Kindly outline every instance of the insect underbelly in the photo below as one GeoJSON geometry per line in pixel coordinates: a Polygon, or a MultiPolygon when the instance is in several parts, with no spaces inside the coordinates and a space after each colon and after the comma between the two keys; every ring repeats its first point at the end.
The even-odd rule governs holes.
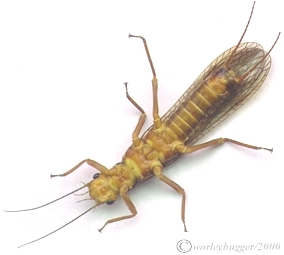
{"type": "Polygon", "coordinates": [[[138,182],[149,178],[154,175],[152,170],[154,165],[162,165],[160,160],[163,158],[163,155],[154,149],[148,144],[144,141],[139,148],[135,148],[132,146],[128,149],[123,158],[123,163],[127,165],[130,169],[131,168],[137,181],[138,182]]]}
{"type": "Polygon", "coordinates": [[[220,69],[216,76],[209,80],[201,86],[199,90],[193,93],[191,97],[183,101],[177,109],[169,117],[165,119],[165,125],[170,129],[176,134],[180,141],[184,142],[188,140],[191,134],[195,133],[199,129],[205,128],[206,125],[215,114],[219,112],[234,95],[234,91],[238,85],[235,79],[231,77],[232,71],[227,71],[223,69],[220,69]]]}

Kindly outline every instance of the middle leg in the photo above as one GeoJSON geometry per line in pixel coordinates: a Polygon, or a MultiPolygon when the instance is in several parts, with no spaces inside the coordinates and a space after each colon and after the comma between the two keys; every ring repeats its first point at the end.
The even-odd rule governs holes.
{"type": "Polygon", "coordinates": [[[169,178],[162,173],[162,168],[159,166],[154,166],[153,169],[154,174],[158,177],[158,179],[162,181],[171,187],[175,190],[182,195],[181,213],[181,219],[183,223],[184,227],[184,232],[188,232],[187,231],[185,220],[185,207],[186,195],[184,189],[179,185],[169,178]]]}
{"type": "Polygon", "coordinates": [[[138,148],[141,143],[141,139],[138,137],[145,122],[146,116],[145,112],[136,102],[129,94],[128,91],[127,82],[125,82],[126,96],[129,101],[141,112],[141,114],[137,124],[132,134],[132,137],[133,145],[138,148]]]}

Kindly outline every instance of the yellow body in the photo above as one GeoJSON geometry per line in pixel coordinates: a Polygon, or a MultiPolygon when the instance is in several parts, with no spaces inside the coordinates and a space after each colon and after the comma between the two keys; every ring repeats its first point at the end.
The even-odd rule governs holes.
{"type": "Polygon", "coordinates": [[[99,231],[103,229],[107,224],[131,218],[138,213],[127,192],[137,183],[147,179],[154,175],[160,180],[182,195],[181,212],[181,217],[184,227],[184,231],[187,231],[185,221],[185,207],[186,195],[184,189],[178,184],[163,174],[163,168],[169,165],[182,154],[189,153],[228,142],[248,148],[257,150],[262,149],[272,152],[274,150],[247,144],[228,138],[219,138],[200,144],[194,145],[198,140],[241,106],[256,92],[266,78],[271,66],[271,59],[269,54],[278,40],[280,33],[273,45],[268,52],[264,51],[261,45],[257,43],[240,43],[248,27],[253,11],[253,6],[249,20],[242,36],[237,45],[227,50],[218,57],[208,66],[163,117],[159,117],[158,100],[158,83],[156,73],[145,38],[129,34],[129,37],[140,38],[143,42],[153,76],[152,82],[153,96],[153,125],[139,138],[140,133],[145,121],[146,116],[144,110],[129,96],[126,83],[126,95],[129,100],[141,113],[138,123],[132,134],[133,143],[128,149],[123,157],[122,161],[109,170],[95,161],[87,159],[81,162],[67,173],[68,174],[78,168],[82,163],[86,162],[100,171],[100,176],[96,175],[94,180],[87,184],[91,198],[96,201],[96,206],[103,203],[112,204],[118,196],[122,197],[131,214],[122,216],[108,220],[99,231]]]}
{"type": "Polygon", "coordinates": [[[128,190],[132,189],[136,183],[149,178],[154,174],[153,170],[154,166],[163,167],[164,162],[175,156],[179,152],[175,149],[179,145],[184,145],[191,133],[195,131],[195,127],[200,124],[203,118],[209,119],[226,101],[232,94],[238,85],[233,72],[221,69],[216,74],[200,87],[186,103],[180,106],[174,114],[169,118],[157,129],[150,129],[143,137],[139,146],[135,147],[134,145],[130,146],[123,157],[122,162],[117,164],[112,168],[105,172],[101,173],[98,178],[88,184],[90,196],[100,204],[110,201],[114,201],[120,194],[120,190],[122,186],[126,185],[128,190]]]}
{"type": "Polygon", "coordinates": [[[135,184],[149,178],[154,175],[161,181],[172,188],[181,195],[181,218],[186,232],[185,207],[186,197],[185,190],[178,184],[163,174],[163,168],[169,165],[182,154],[189,153],[228,142],[247,148],[257,150],[262,149],[272,152],[272,149],[250,145],[228,138],[220,138],[196,145],[198,140],[241,106],[256,92],[266,78],[271,66],[271,59],[269,54],[278,40],[280,33],[273,45],[268,52],[264,51],[261,45],[257,43],[241,43],[249,24],[253,12],[254,4],[249,20],[241,38],[236,46],[229,49],[216,58],[200,75],[171,108],[161,117],[159,116],[158,101],[158,85],[156,73],[145,38],[129,34],[129,37],[140,38],[143,42],[153,76],[152,80],[153,98],[153,125],[139,138],[146,116],[144,110],[129,96],[125,82],[127,98],[141,113],[138,123],[132,134],[133,143],[128,149],[120,162],[110,169],[91,159],[85,159],[63,174],[51,175],[51,177],[66,176],[73,172],[86,163],[98,170],[100,174],[96,173],[93,180],[76,190],[42,206],[26,210],[33,210],[47,205],[82,189],[88,187],[90,197],[95,200],[95,205],[90,208],[65,225],[46,235],[22,246],[35,242],[57,231],[103,203],[112,204],[120,195],[131,213],[107,220],[99,231],[102,231],[107,224],[116,222],[134,217],[137,211],[127,192],[133,188],[135,184]]]}

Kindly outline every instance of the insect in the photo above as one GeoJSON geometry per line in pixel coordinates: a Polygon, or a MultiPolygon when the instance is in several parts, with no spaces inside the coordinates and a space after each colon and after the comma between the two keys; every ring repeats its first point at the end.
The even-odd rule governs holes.
{"type": "Polygon", "coordinates": [[[220,145],[227,142],[251,149],[264,149],[272,152],[272,149],[259,147],[247,144],[227,138],[215,139],[205,143],[193,145],[203,136],[223,120],[234,112],[250,98],[262,84],[268,74],[271,63],[270,53],[279,38],[280,33],[270,50],[266,53],[258,43],[241,43],[246,32],[252,16],[254,5],[253,6],[249,20],[238,44],[224,52],[209,65],[181,97],[169,110],[165,115],[159,117],[158,100],[158,80],[152,59],[145,39],[141,36],[129,35],[130,38],[141,39],[143,43],[153,75],[152,83],[153,91],[153,118],[154,124],[139,138],[146,116],[141,106],[128,94],[128,84],[125,83],[127,99],[141,112],[139,120],[132,134],[132,144],[126,152],[121,161],[110,169],[91,159],[85,159],[68,171],[62,174],[52,174],[51,177],[62,177],[70,174],[86,163],[98,170],[93,180],[79,188],[47,204],[34,208],[20,211],[24,211],[37,209],[59,200],[82,189],[87,188],[90,196],[95,202],[93,206],[63,226],[44,236],[21,246],[23,246],[39,240],[57,231],[102,204],[112,205],[120,195],[131,213],[130,214],[107,220],[98,231],[102,231],[108,224],[132,218],[136,215],[137,211],[128,193],[138,183],[146,180],[154,176],[181,194],[181,215],[184,231],[187,231],[185,220],[185,210],[186,194],[182,187],[163,174],[163,169],[175,161],[183,154],[188,154],[208,147],[220,145]]]}

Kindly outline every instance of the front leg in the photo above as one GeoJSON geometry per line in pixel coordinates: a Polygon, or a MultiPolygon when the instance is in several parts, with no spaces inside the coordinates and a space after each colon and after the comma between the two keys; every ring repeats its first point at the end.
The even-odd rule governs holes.
{"type": "Polygon", "coordinates": [[[130,215],[127,215],[115,218],[109,220],[104,224],[102,228],[99,229],[99,233],[100,232],[104,229],[107,224],[123,220],[128,219],[134,217],[137,213],[137,211],[133,203],[128,195],[126,194],[128,190],[128,186],[127,185],[123,185],[120,190],[120,195],[123,199],[131,213],[130,215]]]}
{"type": "Polygon", "coordinates": [[[106,174],[108,170],[106,167],[95,161],[90,159],[86,159],[84,160],[83,160],[75,166],[69,170],[67,171],[62,174],[53,175],[52,173],[50,176],[51,178],[56,177],[64,177],[68,175],[76,170],[82,165],[85,163],[86,163],[100,171],[101,173],[105,173],[106,174]]]}

